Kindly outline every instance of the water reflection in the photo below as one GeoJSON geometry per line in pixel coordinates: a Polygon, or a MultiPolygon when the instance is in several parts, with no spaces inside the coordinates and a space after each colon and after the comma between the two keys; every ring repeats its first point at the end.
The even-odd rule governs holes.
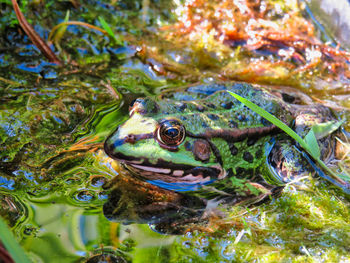
{"type": "Polygon", "coordinates": [[[350,48],[350,2],[347,0],[339,0],[335,2],[331,0],[310,0],[308,1],[300,1],[306,5],[306,10],[310,16],[324,35],[326,41],[332,41],[332,37],[335,41],[335,45],[339,44],[345,48],[350,48]]]}
{"type": "Polygon", "coordinates": [[[10,226],[12,227],[16,225],[18,221],[26,217],[28,212],[24,204],[18,198],[13,195],[6,194],[0,192],[0,216],[6,219],[10,226]]]}
{"type": "MultiPolygon", "coordinates": [[[[31,259],[35,262],[79,262],[87,260],[89,262],[99,262],[94,260],[103,258],[105,248],[99,244],[112,245],[121,246],[122,242],[118,240],[119,231],[115,231],[113,224],[105,219],[101,214],[99,209],[89,209],[68,204],[65,196],[56,192],[48,195],[42,198],[28,198],[31,200],[26,202],[25,206],[28,211],[24,221],[17,226],[17,234],[22,236],[21,244],[27,251],[31,251],[31,259]]],[[[110,261],[113,262],[125,262],[123,252],[111,247],[109,253],[111,259],[117,259],[122,261],[110,261]]]]}
{"type": "Polygon", "coordinates": [[[194,224],[203,224],[207,221],[203,216],[207,204],[205,200],[194,196],[189,196],[163,189],[145,182],[140,181],[131,177],[127,178],[122,176],[117,176],[104,187],[111,189],[107,201],[103,207],[103,212],[106,218],[112,221],[122,222],[126,224],[137,223],[145,223],[152,224],[152,228],[156,231],[165,234],[182,234],[194,224]]]}

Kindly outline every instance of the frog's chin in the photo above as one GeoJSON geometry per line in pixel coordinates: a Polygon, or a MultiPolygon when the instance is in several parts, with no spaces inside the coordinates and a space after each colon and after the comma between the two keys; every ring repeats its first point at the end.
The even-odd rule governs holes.
{"type": "Polygon", "coordinates": [[[161,181],[167,183],[193,184],[207,184],[212,182],[216,180],[224,178],[226,175],[226,171],[219,165],[208,167],[186,167],[186,169],[176,169],[147,166],[141,164],[137,164],[129,162],[125,163],[127,168],[132,172],[143,179],[149,182],[156,181],[161,181]]]}

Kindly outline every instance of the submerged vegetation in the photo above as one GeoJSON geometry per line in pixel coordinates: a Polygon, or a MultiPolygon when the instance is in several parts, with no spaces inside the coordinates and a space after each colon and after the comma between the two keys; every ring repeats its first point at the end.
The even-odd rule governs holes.
{"type": "MultiPolygon", "coordinates": [[[[130,193],[123,195],[120,210],[132,215],[138,204],[132,202],[138,194],[138,188],[149,186],[134,181],[120,166],[107,158],[102,149],[102,144],[108,134],[126,118],[128,104],[136,96],[161,97],[164,91],[175,91],[179,87],[214,80],[236,80],[269,85],[271,91],[278,89],[300,96],[307,102],[316,101],[334,109],[339,117],[345,120],[344,127],[349,130],[349,53],[335,43],[324,43],[322,33],[306,15],[304,1],[205,1],[199,0],[183,1],[147,0],[123,1],[55,1],[51,0],[33,1],[28,0],[18,1],[23,16],[59,60],[50,62],[32,41],[18,21],[11,0],[0,1],[0,131],[0,214],[11,228],[16,239],[33,262],[96,262],[108,257],[111,262],[143,262],[150,260],[157,262],[245,262],[250,261],[273,262],[333,262],[350,260],[350,209],[349,196],[325,180],[308,177],[296,184],[287,185],[280,197],[260,206],[248,208],[240,206],[220,208],[226,217],[213,217],[207,222],[193,226],[185,235],[173,236],[156,233],[146,224],[124,224],[107,220],[103,210],[111,190],[106,187],[106,182],[114,182],[121,189],[127,189],[130,193]]],[[[349,144],[345,138],[340,138],[342,151],[337,161],[326,165],[336,173],[349,172],[349,144]]],[[[154,198],[162,199],[161,192],[154,191],[154,198]]],[[[145,197],[140,193],[139,200],[145,197]]]]}

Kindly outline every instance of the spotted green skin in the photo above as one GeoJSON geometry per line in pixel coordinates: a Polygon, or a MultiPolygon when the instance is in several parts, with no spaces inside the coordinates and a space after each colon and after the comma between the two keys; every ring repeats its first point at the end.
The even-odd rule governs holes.
{"type": "MultiPolygon", "coordinates": [[[[303,137],[314,123],[325,122],[333,119],[331,112],[326,108],[319,106],[305,106],[286,103],[282,98],[275,96],[259,87],[241,83],[227,83],[225,84],[210,84],[191,87],[185,90],[170,94],[165,94],[162,99],[156,102],[150,99],[143,100],[143,106],[141,110],[137,108],[126,122],[119,126],[117,130],[109,136],[105,143],[105,149],[108,155],[129,165],[133,164],[170,170],[169,174],[146,171],[134,167],[133,171],[144,180],[167,189],[178,191],[187,191],[209,189],[205,195],[212,195],[213,189],[240,197],[269,195],[277,187],[299,176],[314,172],[312,168],[302,155],[303,154],[286,135],[276,129],[272,129],[272,124],[233,98],[227,91],[227,89],[251,101],[294,128],[303,137]],[[186,130],[186,137],[183,142],[174,149],[167,149],[161,146],[157,139],[157,128],[160,122],[165,119],[178,119],[186,130]],[[197,140],[205,141],[210,144],[210,157],[202,161],[194,149],[197,140]],[[235,138],[237,132],[244,132],[254,128],[259,129],[271,130],[260,135],[242,139],[235,138]],[[130,142],[126,138],[131,135],[138,139],[130,142]],[[198,172],[195,176],[191,168],[198,168],[198,172]],[[179,177],[180,171],[188,171],[179,177]],[[217,174],[204,169],[213,169],[217,174]],[[226,135],[221,136],[223,130],[226,135]],[[190,176],[185,175],[190,172],[190,176]]],[[[332,151],[332,138],[325,138],[320,143],[322,156],[330,156],[332,151]]]]}

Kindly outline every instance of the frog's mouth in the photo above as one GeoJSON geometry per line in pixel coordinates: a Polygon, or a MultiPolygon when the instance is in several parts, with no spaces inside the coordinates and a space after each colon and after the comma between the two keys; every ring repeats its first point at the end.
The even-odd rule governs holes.
{"type": "Polygon", "coordinates": [[[198,187],[201,185],[208,184],[216,180],[224,178],[226,176],[226,172],[220,164],[218,163],[206,166],[195,166],[187,164],[176,163],[162,159],[158,159],[156,163],[152,162],[145,158],[126,155],[120,152],[114,151],[115,145],[111,148],[110,144],[105,143],[104,145],[105,151],[110,157],[123,163],[127,170],[131,171],[132,174],[146,181],[161,187],[163,188],[180,191],[189,190],[193,190],[194,187],[198,187]]]}
{"type": "Polygon", "coordinates": [[[194,167],[187,165],[183,165],[179,166],[172,164],[167,164],[162,162],[163,166],[151,166],[142,164],[138,164],[124,161],[123,163],[126,165],[127,169],[135,173],[148,181],[152,181],[159,180],[168,183],[174,183],[197,184],[207,184],[216,180],[225,177],[225,173],[221,166],[203,167],[194,167]]]}
{"type": "Polygon", "coordinates": [[[221,166],[209,167],[182,167],[182,169],[179,167],[166,168],[151,166],[146,166],[143,164],[137,164],[129,162],[123,162],[128,170],[136,176],[152,184],[168,190],[179,191],[192,191],[197,190],[203,185],[209,184],[213,182],[226,176],[226,172],[222,168],[221,166]]]}
{"type": "Polygon", "coordinates": [[[200,184],[207,184],[216,180],[224,178],[227,174],[220,164],[216,164],[211,166],[193,166],[186,164],[179,164],[167,161],[160,159],[156,163],[152,163],[147,160],[143,158],[137,159],[134,157],[123,155],[122,153],[118,153],[119,156],[108,154],[108,151],[106,151],[108,155],[124,164],[127,169],[137,176],[145,180],[150,181],[162,181],[168,183],[200,184]]]}

